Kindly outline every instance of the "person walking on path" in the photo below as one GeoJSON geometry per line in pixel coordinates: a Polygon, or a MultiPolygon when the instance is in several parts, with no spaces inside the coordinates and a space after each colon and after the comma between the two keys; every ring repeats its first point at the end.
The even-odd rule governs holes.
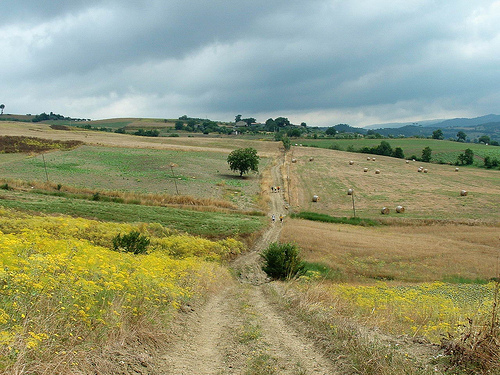
{"type": "Polygon", "coordinates": [[[275,216],[276,215],[272,214],[272,221],[274,224],[275,220],[275,216]]]}
{"type": "Polygon", "coordinates": [[[283,215],[280,215],[279,219],[280,217],[280,222],[283,223],[283,215]]]}

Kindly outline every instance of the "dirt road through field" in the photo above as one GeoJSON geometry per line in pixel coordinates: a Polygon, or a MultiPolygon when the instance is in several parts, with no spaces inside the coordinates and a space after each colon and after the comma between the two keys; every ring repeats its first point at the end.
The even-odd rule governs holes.
{"type": "MultiPolygon", "coordinates": [[[[191,312],[186,322],[173,341],[169,350],[163,357],[158,369],[160,374],[335,374],[335,370],[330,362],[324,358],[311,341],[300,335],[267,299],[263,291],[264,285],[268,280],[265,274],[261,269],[259,252],[270,243],[278,240],[283,223],[279,222],[279,216],[286,213],[283,191],[276,193],[270,192],[270,206],[269,219],[273,213],[278,219],[268,227],[251,251],[237,259],[233,265],[238,280],[214,297],[198,311],[191,312]]],[[[283,186],[279,169],[284,160],[278,158],[271,171],[273,183],[277,186],[283,186]]]]}

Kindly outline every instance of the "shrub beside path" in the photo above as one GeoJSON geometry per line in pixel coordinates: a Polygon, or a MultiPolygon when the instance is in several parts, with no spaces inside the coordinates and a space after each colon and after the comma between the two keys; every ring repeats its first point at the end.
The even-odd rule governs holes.
{"type": "MultiPolygon", "coordinates": [[[[336,374],[335,368],[314,345],[311,340],[298,333],[268,300],[263,290],[268,277],[261,269],[259,252],[273,242],[278,241],[282,225],[277,218],[276,223],[271,223],[250,252],[239,257],[232,266],[237,277],[233,284],[212,298],[201,308],[187,313],[185,323],[176,329],[175,336],[168,349],[158,361],[158,374],[336,374]]],[[[270,193],[271,210],[269,216],[273,213],[278,217],[286,211],[282,193],[270,193]]],[[[274,186],[283,186],[279,169],[280,159],[271,169],[274,186]]]]}

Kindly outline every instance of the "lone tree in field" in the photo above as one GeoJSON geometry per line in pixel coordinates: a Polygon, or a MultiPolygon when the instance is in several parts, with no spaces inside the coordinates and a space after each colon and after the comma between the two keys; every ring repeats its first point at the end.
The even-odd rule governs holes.
{"type": "Polygon", "coordinates": [[[430,162],[432,157],[432,152],[431,148],[427,146],[422,150],[422,154],[421,161],[426,162],[430,162]]]}
{"type": "Polygon", "coordinates": [[[432,136],[433,139],[437,139],[440,140],[444,139],[444,137],[443,133],[441,129],[436,129],[438,130],[433,131],[432,136]]]}
{"type": "Polygon", "coordinates": [[[245,173],[247,173],[251,170],[256,172],[258,171],[259,157],[257,154],[257,150],[253,148],[242,148],[232,151],[228,156],[227,161],[232,171],[240,171],[240,177],[245,173]]]}
{"type": "Polygon", "coordinates": [[[3,115],[4,110],[5,106],[4,104],[0,104],[0,115],[3,115]]]}

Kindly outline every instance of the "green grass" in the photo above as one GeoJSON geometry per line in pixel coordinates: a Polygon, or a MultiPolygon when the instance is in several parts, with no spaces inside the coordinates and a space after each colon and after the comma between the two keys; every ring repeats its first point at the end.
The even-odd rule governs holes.
{"type": "Polygon", "coordinates": [[[406,159],[413,155],[421,157],[423,149],[428,146],[432,149],[432,162],[443,163],[450,163],[454,164],[459,154],[464,152],[469,147],[474,153],[475,157],[474,166],[482,166],[484,157],[489,156],[500,160],[500,147],[496,146],[470,143],[464,143],[442,140],[411,138],[395,138],[393,139],[317,139],[307,139],[300,142],[304,146],[336,149],[342,151],[346,151],[351,147],[357,150],[364,147],[374,147],[379,145],[381,141],[387,141],[391,146],[393,150],[397,147],[402,147],[406,159]]]}
{"type": "MultiPolygon", "coordinates": [[[[241,195],[233,200],[243,209],[254,209],[254,197],[259,194],[258,177],[253,174],[243,180],[230,171],[226,160],[227,154],[222,152],[204,151],[187,151],[90,146],[86,145],[73,150],[52,152],[45,155],[45,164],[40,155],[32,157],[25,155],[14,157],[0,153],[0,174],[3,178],[27,181],[46,181],[45,167],[50,182],[81,188],[97,190],[129,191],[138,193],[171,194],[187,195],[199,198],[208,198],[220,200],[226,198],[226,187],[235,186],[240,190],[241,195]],[[175,164],[174,169],[170,167],[171,163],[175,164]]],[[[264,169],[269,161],[267,158],[261,158],[260,169],[264,169]]]]}
{"type": "Polygon", "coordinates": [[[454,284],[478,284],[482,285],[487,284],[491,281],[483,278],[474,278],[474,279],[463,277],[465,276],[457,275],[449,275],[444,277],[442,281],[447,283],[454,284]]]}
{"type": "Polygon", "coordinates": [[[303,262],[304,266],[305,276],[309,276],[318,277],[323,279],[339,281],[344,280],[345,276],[342,271],[333,269],[327,265],[323,263],[319,262],[303,262]]]}
{"type": "Polygon", "coordinates": [[[330,223],[346,224],[355,225],[368,226],[372,226],[381,225],[378,221],[370,219],[355,217],[349,217],[351,218],[343,217],[334,217],[330,215],[304,211],[302,212],[290,214],[292,218],[297,218],[315,221],[318,221],[330,223]]]}
{"type": "Polygon", "coordinates": [[[42,197],[16,193],[5,199],[0,200],[0,206],[11,208],[23,211],[50,214],[63,214],[77,217],[92,218],[104,221],[119,222],[138,222],[157,223],[170,228],[192,234],[215,238],[238,235],[247,235],[260,230],[265,224],[264,217],[239,214],[228,214],[212,212],[204,212],[164,207],[138,205],[64,198],[58,197],[42,196],[42,197]]]}

